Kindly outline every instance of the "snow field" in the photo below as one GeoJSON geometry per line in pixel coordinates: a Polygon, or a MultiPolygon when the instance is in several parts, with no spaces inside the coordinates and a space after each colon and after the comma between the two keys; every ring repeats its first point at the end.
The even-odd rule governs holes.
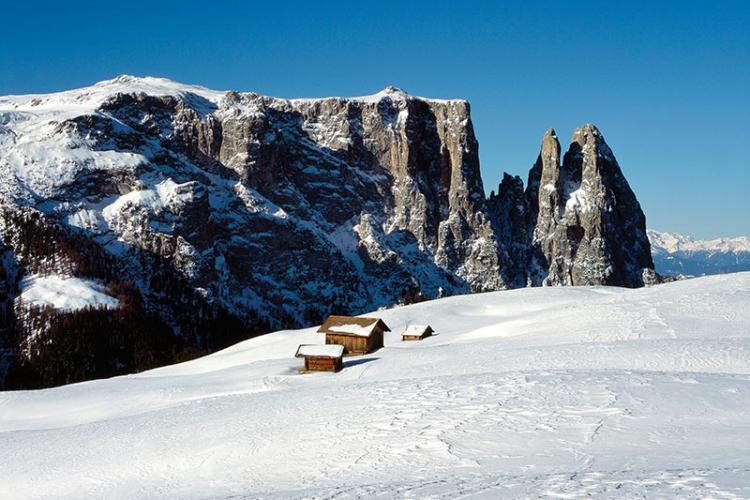
{"type": "Polygon", "coordinates": [[[117,308],[120,303],[117,299],[106,294],[104,286],[92,280],[54,275],[34,275],[23,279],[20,285],[20,292],[19,299],[22,303],[37,306],[51,306],[57,310],[73,311],[82,309],[88,306],[108,308],[117,308]]]}
{"type": "Polygon", "coordinates": [[[385,334],[386,347],[367,356],[347,358],[342,373],[295,374],[302,361],[293,357],[298,345],[322,343],[314,328],[268,334],[198,360],[133,375],[39,391],[0,393],[0,498],[470,498],[675,497],[750,498],[750,309],[750,272],[678,282],[639,290],[607,288],[537,288],[449,298],[368,314],[382,318],[393,331],[385,334]],[[402,328],[413,323],[430,323],[439,335],[417,342],[400,342],[402,328]]]}

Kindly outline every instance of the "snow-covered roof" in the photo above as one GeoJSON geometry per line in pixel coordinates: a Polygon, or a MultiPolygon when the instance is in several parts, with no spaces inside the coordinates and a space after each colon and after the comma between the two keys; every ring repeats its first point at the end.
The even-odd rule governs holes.
{"type": "Polygon", "coordinates": [[[329,330],[332,332],[349,334],[364,337],[368,337],[372,334],[375,329],[376,324],[374,323],[367,326],[363,326],[355,324],[348,324],[336,326],[332,326],[329,330]]]}
{"type": "Polygon", "coordinates": [[[368,337],[378,328],[384,331],[391,331],[381,319],[377,318],[338,316],[329,316],[325,323],[318,329],[318,332],[327,333],[333,333],[364,337],[368,337]]]}
{"type": "Polygon", "coordinates": [[[328,357],[333,358],[342,357],[344,350],[344,346],[336,344],[328,344],[324,345],[300,345],[297,350],[296,357],[306,356],[317,357],[328,357]]]}
{"type": "Polygon", "coordinates": [[[412,324],[407,326],[405,330],[403,331],[402,336],[421,336],[427,333],[430,333],[434,330],[428,325],[418,325],[412,324]]]}

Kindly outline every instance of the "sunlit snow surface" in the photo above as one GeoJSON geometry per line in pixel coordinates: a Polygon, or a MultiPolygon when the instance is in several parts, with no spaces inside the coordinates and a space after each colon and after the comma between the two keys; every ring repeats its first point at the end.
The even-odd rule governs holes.
{"type": "Polygon", "coordinates": [[[346,358],[343,372],[297,375],[301,360],[293,357],[299,344],[325,341],[314,329],[279,332],[254,339],[205,358],[136,375],[33,392],[0,393],[0,498],[445,498],[552,497],[655,498],[674,497],[748,498],[750,489],[750,272],[677,282],[646,289],[584,288],[538,288],[450,298],[367,315],[382,317],[393,331],[385,334],[386,347],[369,356],[346,358]],[[439,334],[419,342],[401,342],[399,332],[412,323],[429,323],[439,334]]]}
{"type": "Polygon", "coordinates": [[[53,275],[41,276],[35,275],[24,279],[20,286],[21,292],[19,298],[20,302],[36,306],[50,306],[58,310],[73,311],[87,307],[108,308],[115,308],[120,304],[117,299],[106,294],[103,286],[95,281],[71,277],[53,275]]]}

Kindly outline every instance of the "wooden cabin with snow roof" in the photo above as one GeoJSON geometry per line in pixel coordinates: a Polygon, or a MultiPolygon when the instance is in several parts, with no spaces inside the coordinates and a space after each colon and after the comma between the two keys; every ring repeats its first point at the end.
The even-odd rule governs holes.
{"type": "Polygon", "coordinates": [[[402,332],[402,341],[418,341],[431,336],[435,331],[428,325],[408,325],[406,329],[402,332]]]}
{"type": "Polygon", "coordinates": [[[339,344],[344,346],[344,355],[360,355],[373,352],[384,346],[384,333],[391,331],[385,323],[379,318],[374,318],[339,316],[331,315],[318,330],[319,333],[325,333],[325,344],[339,344]]]}
{"type": "Polygon", "coordinates": [[[320,371],[337,372],[342,370],[343,366],[342,360],[344,349],[343,345],[319,345],[303,344],[298,347],[295,357],[303,357],[305,361],[304,368],[299,370],[301,374],[313,371],[320,371]]]}

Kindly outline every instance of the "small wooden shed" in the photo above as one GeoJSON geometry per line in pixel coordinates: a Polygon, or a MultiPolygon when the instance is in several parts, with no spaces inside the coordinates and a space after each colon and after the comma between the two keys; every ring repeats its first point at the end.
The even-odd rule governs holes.
{"type": "Polygon", "coordinates": [[[343,369],[342,359],[345,348],[341,345],[317,345],[303,344],[298,347],[295,357],[303,357],[305,361],[304,369],[300,369],[300,373],[304,373],[312,371],[322,371],[337,372],[343,369]]]}
{"type": "Polygon", "coordinates": [[[344,346],[344,355],[360,355],[373,352],[384,346],[384,332],[391,331],[385,323],[379,318],[353,317],[347,316],[337,316],[331,315],[317,331],[325,334],[326,344],[339,344],[344,346]]]}
{"type": "Polygon", "coordinates": [[[409,325],[402,333],[402,341],[416,341],[421,340],[432,335],[435,331],[428,325],[409,325]]]}

